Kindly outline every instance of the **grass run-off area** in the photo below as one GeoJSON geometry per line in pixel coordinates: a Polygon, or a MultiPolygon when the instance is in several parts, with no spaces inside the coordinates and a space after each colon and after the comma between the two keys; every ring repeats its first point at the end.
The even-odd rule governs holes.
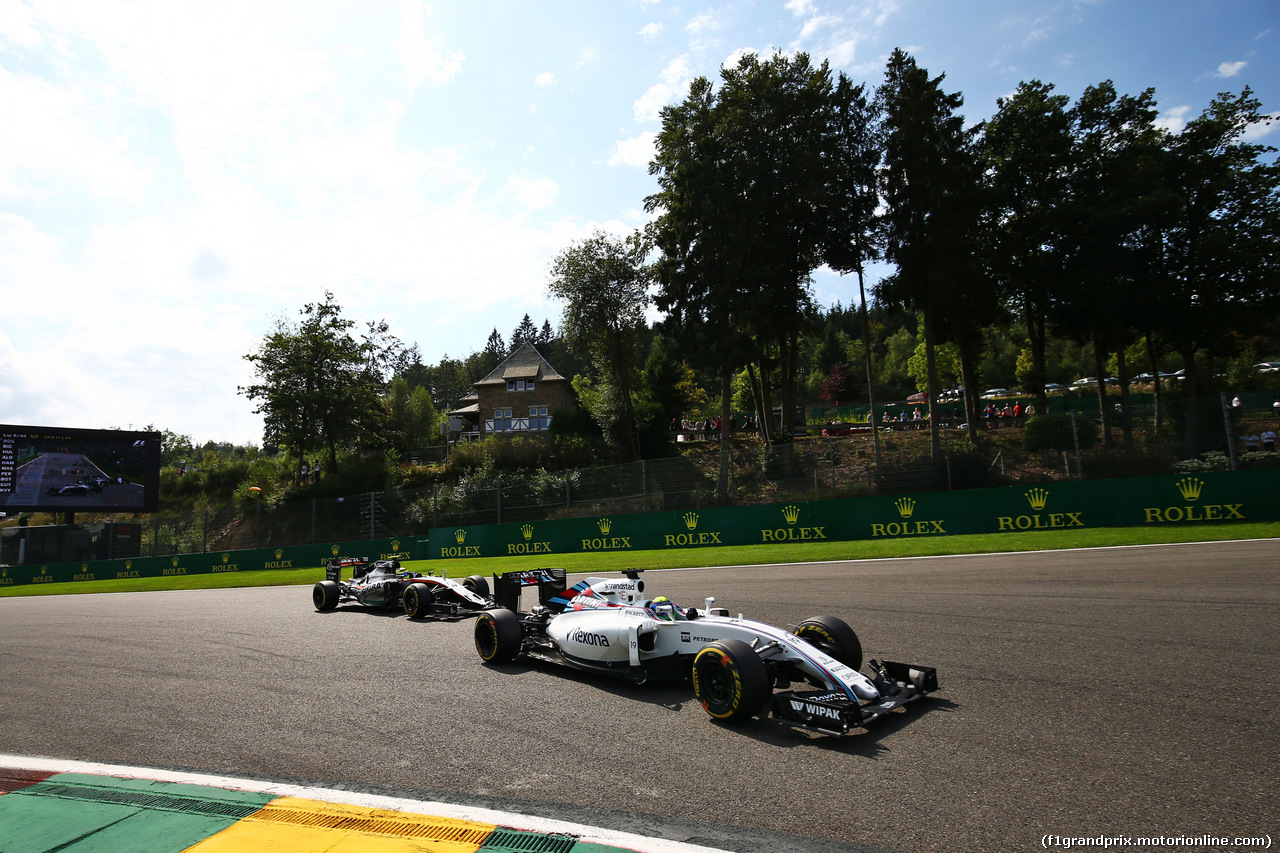
{"type": "MultiPolygon", "coordinates": [[[[545,567],[563,568],[571,572],[611,573],[631,568],[650,570],[676,568],[817,562],[986,553],[994,553],[1254,539],[1280,538],[1280,522],[1242,524],[1088,529],[1077,531],[1043,531],[867,541],[819,542],[640,551],[481,558],[402,561],[405,569],[457,578],[475,574],[488,575],[512,570],[545,567]]],[[[147,578],[0,586],[0,597],[292,585],[311,584],[324,578],[323,566],[301,568],[147,578]]]]}

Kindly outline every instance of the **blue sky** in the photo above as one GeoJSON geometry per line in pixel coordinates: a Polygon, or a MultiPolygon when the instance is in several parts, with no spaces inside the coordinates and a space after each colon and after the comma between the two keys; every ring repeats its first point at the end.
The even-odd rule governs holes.
{"type": "MultiPolygon", "coordinates": [[[[353,321],[386,319],[397,338],[419,346],[427,363],[479,350],[494,327],[507,339],[525,314],[559,325],[560,307],[546,296],[547,269],[555,254],[598,228],[622,235],[647,222],[642,199],[655,189],[647,167],[661,107],[682,99],[693,76],[712,76],[745,52],[802,51],[874,87],[895,46],[964,95],[966,118],[979,122],[1023,80],[1043,79],[1074,100],[1087,86],[1110,78],[1126,94],[1154,86],[1163,122],[1176,131],[1220,92],[1251,86],[1269,113],[1280,112],[1280,5],[1274,0],[1001,0],[979,3],[903,0],[682,3],[654,0],[523,2],[222,2],[81,0],[0,0],[0,295],[0,422],[81,427],[162,428],[205,440],[261,443],[261,420],[236,388],[254,381],[245,354],[254,351],[280,315],[291,319],[328,289],[353,321]]],[[[856,301],[856,283],[819,270],[813,286],[821,304],[856,301]]],[[[1274,145],[1280,130],[1259,136],[1274,145]]]]}

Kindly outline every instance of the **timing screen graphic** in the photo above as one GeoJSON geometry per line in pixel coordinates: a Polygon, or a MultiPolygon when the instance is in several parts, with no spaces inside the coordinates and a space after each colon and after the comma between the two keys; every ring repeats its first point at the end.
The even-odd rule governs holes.
{"type": "Polygon", "coordinates": [[[160,433],[111,430],[98,430],[0,425],[0,509],[36,511],[154,511],[157,505],[160,433]]]}

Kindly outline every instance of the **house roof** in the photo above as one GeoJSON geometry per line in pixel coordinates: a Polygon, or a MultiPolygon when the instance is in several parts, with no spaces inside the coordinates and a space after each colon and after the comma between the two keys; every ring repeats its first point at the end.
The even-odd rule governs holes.
{"type": "Polygon", "coordinates": [[[532,343],[525,343],[509,356],[485,377],[476,382],[476,386],[505,384],[508,379],[534,379],[538,381],[565,380],[546,360],[532,343]]]}

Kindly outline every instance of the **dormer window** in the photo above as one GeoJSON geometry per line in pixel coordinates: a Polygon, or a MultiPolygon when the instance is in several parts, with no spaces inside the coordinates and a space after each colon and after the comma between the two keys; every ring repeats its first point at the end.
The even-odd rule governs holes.
{"type": "Polygon", "coordinates": [[[535,381],[532,379],[507,379],[507,392],[528,391],[533,391],[535,387],[535,381]]]}

